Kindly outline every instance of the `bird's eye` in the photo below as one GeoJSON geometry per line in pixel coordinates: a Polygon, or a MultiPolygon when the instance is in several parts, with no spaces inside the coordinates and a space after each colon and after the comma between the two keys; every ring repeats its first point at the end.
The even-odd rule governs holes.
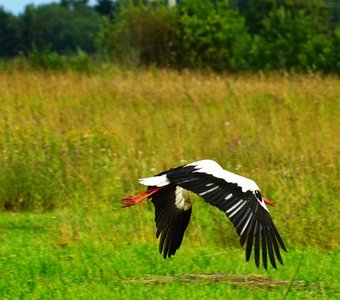
{"type": "Polygon", "coordinates": [[[256,189],[255,194],[256,198],[260,201],[262,202],[262,198],[261,193],[257,190],[256,189]]]}

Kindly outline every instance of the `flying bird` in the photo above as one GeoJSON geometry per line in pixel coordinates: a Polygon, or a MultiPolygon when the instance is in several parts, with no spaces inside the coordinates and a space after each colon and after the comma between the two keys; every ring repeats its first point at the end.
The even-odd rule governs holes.
{"type": "Polygon", "coordinates": [[[223,211],[233,224],[240,238],[241,247],[246,243],[246,260],[248,262],[253,248],[256,267],[259,267],[261,255],[264,268],[267,269],[268,256],[272,266],[276,269],[276,259],[283,265],[280,248],[287,251],[283,242],[273,222],[266,205],[275,206],[272,202],[262,196],[259,188],[253,180],[241,176],[225,170],[216,162],[212,160],[202,160],[170,169],[152,177],[143,178],[138,181],[142,184],[148,186],[146,191],[134,196],[130,196],[121,200],[124,207],[129,207],[149,198],[155,207],[156,237],[160,237],[159,250],[164,258],[171,257],[181,245],[184,233],[189,223],[192,210],[192,202],[188,191],[194,192],[202,197],[205,201],[223,211]]]}

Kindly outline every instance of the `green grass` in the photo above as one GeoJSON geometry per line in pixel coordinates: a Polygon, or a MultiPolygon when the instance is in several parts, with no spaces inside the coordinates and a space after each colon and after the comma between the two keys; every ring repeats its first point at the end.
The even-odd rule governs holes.
{"type": "MultiPolygon", "coordinates": [[[[2,246],[0,251],[2,279],[0,285],[0,293],[4,299],[34,298],[77,299],[121,299],[128,298],[141,299],[197,298],[202,297],[218,299],[225,299],[225,297],[253,299],[278,297],[282,300],[287,293],[286,299],[335,299],[338,295],[338,263],[340,256],[338,251],[328,251],[313,249],[298,250],[293,248],[284,256],[286,264],[277,270],[271,269],[267,272],[262,269],[258,270],[253,263],[245,263],[243,250],[238,247],[222,247],[212,243],[194,247],[189,238],[185,239],[182,247],[174,258],[165,261],[158,253],[157,244],[151,231],[155,231],[152,223],[147,221],[144,227],[133,234],[140,237],[133,239],[127,233],[125,223],[114,223],[121,218],[122,211],[117,210],[112,213],[105,211],[94,211],[90,213],[73,214],[68,211],[59,212],[52,214],[18,214],[10,213],[2,214],[0,225],[2,246]],[[214,276],[188,279],[182,275],[216,274],[214,276]]],[[[224,229],[232,230],[230,224],[224,229]]],[[[193,229],[190,225],[189,232],[193,229]]]]}
{"type": "Polygon", "coordinates": [[[234,76],[163,71],[116,72],[92,75],[46,72],[0,73],[0,178],[0,289],[0,298],[9,299],[139,299],[150,298],[263,299],[335,299],[339,297],[339,267],[340,125],[340,83],[337,77],[299,76],[234,76]],[[136,179],[157,173],[167,168],[203,158],[212,158],[231,171],[253,178],[261,188],[262,194],[278,205],[270,211],[289,251],[283,255],[285,265],[275,270],[257,270],[253,262],[246,263],[236,233],[224,215],[195,196],[192,219],[181,248],[173,259],[164,260],[158,253],[152,204],[146,204],[121,210],[119,199],[142,190],[136,179]]]}

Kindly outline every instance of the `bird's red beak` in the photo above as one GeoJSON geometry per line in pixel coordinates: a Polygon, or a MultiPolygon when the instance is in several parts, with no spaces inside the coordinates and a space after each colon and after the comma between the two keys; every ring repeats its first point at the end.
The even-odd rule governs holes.
{"type": "Polygon", "coordinates": [[[262,201],[263,199],[264,203],[270,206],[275,206],[275,204],[267,199],[263,197],[262,196],[262,201]]]}

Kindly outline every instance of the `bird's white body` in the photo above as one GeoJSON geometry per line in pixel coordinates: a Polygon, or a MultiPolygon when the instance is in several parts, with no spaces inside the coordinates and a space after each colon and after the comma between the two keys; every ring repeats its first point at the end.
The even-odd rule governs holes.
{"type": "Polygon", "coordinates": [[[188,191],[178,186],[176,186],[175,194],[176,196],[175,200],[175,204],[178,209],[183,210],[185,211],[190,209],[192,207],[192,203],[190,199],[190,196],[188,191]]]}

